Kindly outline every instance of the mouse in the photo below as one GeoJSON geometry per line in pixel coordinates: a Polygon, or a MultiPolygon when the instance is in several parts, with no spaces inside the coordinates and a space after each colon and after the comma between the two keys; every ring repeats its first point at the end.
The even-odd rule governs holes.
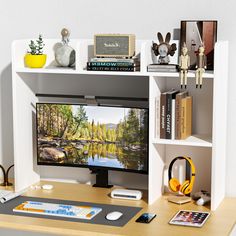
{"type": "Polygon", "coordinates": [[[111,212],[106,215],[106,219],[111,221],[115,221],[119,219],[120,219],[123,214],[123,213],[116,211],[112,212],[111,212]]]}

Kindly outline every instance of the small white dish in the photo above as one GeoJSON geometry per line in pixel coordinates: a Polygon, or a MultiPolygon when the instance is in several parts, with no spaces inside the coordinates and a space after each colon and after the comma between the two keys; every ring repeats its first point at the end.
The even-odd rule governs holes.
{"type": "Polygon", "coordinates": [[[53,185],[42,185],[42,189],[46,190],[50,190],[53,189],[53,185]]]}

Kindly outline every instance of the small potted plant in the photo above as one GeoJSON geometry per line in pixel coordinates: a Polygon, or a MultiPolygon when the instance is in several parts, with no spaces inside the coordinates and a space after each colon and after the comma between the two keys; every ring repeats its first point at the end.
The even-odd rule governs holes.
{"type": "Polygon", "coordinates": [[[25,65],[30,68],[41,68],[45,65],[47,57],[47,55],[45,54],[43,54],[43,49],[45,45],[42,38],[42,37],[41,33],[36,41],[31,40],[29,46],[30,50],[27,53],[24,58],[25,62],[25,65]]]}

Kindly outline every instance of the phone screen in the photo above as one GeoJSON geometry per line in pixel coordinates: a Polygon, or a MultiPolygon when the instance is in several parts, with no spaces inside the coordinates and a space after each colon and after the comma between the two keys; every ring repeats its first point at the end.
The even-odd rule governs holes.
{"type": "Polygon", "coordinates": [[[136,222],[143,223],[150,223],[156,216],[156,214],[148,213],[143,213],[136,221],[136,222]]]}

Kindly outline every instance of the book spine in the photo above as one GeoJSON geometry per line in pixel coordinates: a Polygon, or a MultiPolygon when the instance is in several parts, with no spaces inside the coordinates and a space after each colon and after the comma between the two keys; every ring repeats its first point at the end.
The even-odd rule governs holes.
{"type": "Polygon", "coordinates": [[[160,122],[160,97],[156,97],[155,100],[155,133],[154,137],[157,138],[159,138],[160,132],[160,124],[159,126],[160,122]]]}
{"type": "Polygon", "coordinates": [[[181,117],[181,96],[178,96],[177,94],[176,98],[175,111],[175,139],[177,139],[177,140],[181,139],[181,119],[180,121],[181,117]]]}
{"type": "Polygon", "coordinates": [[[178,72],[178,70],[176,69],[160,69],[148,68],[148,72],[178,72]]]}
{"type": "Polygon", "coordinates": [[[164,138],[169,139],[171,139],[171,134],[172,136],[171,130],[172,126],[171,128],[172,124],[171,120],[172,104],[172,96],[171,94],[167,94],[166,99],[166,123],[165,127],[166,127],[165,131],[166,137],[164,138]]]}
{"type": "Polygon", "coordinates": [[[182,99],[181,104],[182,104],[181,107],[181,139],[185,139],[192,135],[192,97],[190,96],[187,97],[182,99]]]}
{"type": "Polygon", "coordinates": [[[172,103],[171,118],[171,139],[174,140],[175,138],[175,116],[176,118],[175,109],[176,99],[172,99],[172,103]]]}
{"type": "Polygon", "coordinates": [[[136,71],[136,68],[134,67],[94,67],[88,66],[87,69],[89,71],[136,71]]]}
{"type": "Polygon", "coordinates": [[[115,58],[92,58],[91,57],[90,62],[125,62],[133,63],[138,60],[135,59],[125,59],[121,58],[123,59],[115,58]]]}
{"type": "Polygon", "coordinates": [[[184,122],[185,122],[184,127],[185,125],[186,134],[186,138],[192,135],[192,97],[190,96],[186,98],[186,110],[185,117],[186,115],[184,122]]]}
{"type": "Polygon", "coordinates": [[[134,63],[126,62],[87,62],[87,66],[91,67],[95,66],[96,67],[104,67],[102,66],[109,67],[132,67],[136,65],[134,63]]]}
{"type": "Polygon", "coordinates": [[[187,136],[186,131],[186,120],[185,122],[186,116],[186,98],[182,98],[181,101],[181,118],[180,116],[181,122],[181,139],[186,139],[187,136]]]}
{"type": "Polygon", "coordinates": [[[161,94],[160,101],[160,139],[165,139],[166,137],[165,131],[166,123],[166,94],[161,94]]]}

